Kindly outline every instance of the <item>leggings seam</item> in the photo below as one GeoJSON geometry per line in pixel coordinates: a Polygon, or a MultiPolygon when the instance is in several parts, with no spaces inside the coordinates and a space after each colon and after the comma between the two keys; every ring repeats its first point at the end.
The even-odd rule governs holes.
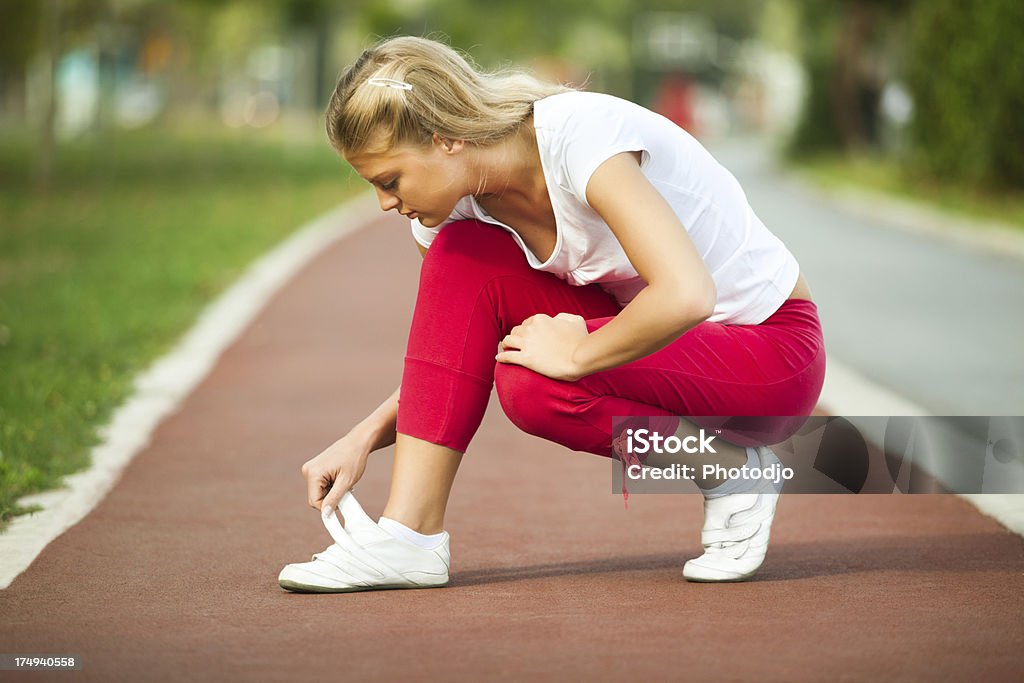
{"type": "Polygon", "coordinates": [[[493,380],[489,380],[475,375],[458,368],[452,367],[445,364],[430,360],[411,356],[406,356],[406,360],[430,365],[471,379],[484,386],[490,386],[493,380]]]}
{"type": "MultiPolygon", "coordinates": [[[[474,315],[480,304],[481,300],[487,292],[492,283],[501,278],[511,276],[505,275],[496,275],[487,280],[482,285],[466,322],[467,326],[471,325],[474,315]]],[[[466,352],[472,337],[473,336],[467,332],[463,348],[460,354],[460,361],[464,363],[466,356],[466,352]]],[[[495,322],[495,327],[498,327],[496,319],[495,322]]],[[[463,373],[468,375],[470,373],[463,373]]]]}
{"type": "MultiPolygon", "coordinates": [[[[466,322],[467,332],[459,360],[464,366],[466,358],[467,349],[472,338],[468,328],[471,326],[481,301],[493,283],[504,278],[513,278],[527,282],[531,282],[528,278],[514,274],[500,274],[492,277],[482,284],[466,322]]],[[[489,379],[483,378],[459,368],[451,367],[441,363],[423,359],[415,359],[471,379],[475,381],[484,387],[491,388],[494,382],[493,377],[489,379]]],[[[446,408],[444,423],[441,430],[442,434],[446,433],[448,426],[452,421],[455,412],[454,405],[456,398],[456,392],[452,391],[446,408]]],[[[495,315],[489,316],[492,323],[498,330],[499,334],[501,330],[495,315]]]]}

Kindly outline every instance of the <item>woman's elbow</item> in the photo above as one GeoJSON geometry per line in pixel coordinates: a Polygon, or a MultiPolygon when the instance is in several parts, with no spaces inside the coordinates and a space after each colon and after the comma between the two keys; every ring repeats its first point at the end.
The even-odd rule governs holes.
{"type": "Polygon", "coordinates": [[[708,319],[713,315],[717,302],[717,289],[713,281],[709,275],[702,290],[701,305],[701,322],[708,319]]]}
{"type": "Polygon", "coordinates": [[[677,298],[678,303],[675,308],[679,311],[680,322],[688,327],[696,325],[710,318],[713,314],[717,300],[717,289],[710,277],[705,281],[696,286],[691,285],[678,291],[677,298]]]}

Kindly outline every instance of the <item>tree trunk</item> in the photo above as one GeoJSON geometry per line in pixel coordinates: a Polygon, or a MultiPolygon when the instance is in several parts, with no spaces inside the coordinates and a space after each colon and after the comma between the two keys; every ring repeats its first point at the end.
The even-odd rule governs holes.
{"type": "Polygon", "coordinates": [[[43,15],[44,28],[48,57],[48,78],[46,107],[40,132],[34,172],[34,184],[37,191],[46,191],[51,187],[53,180],[53,172],[56,149],[56,120],[58,95],[56,78],[61,49],[60,42],[60,26],[61,0],[47,0],[43,15]]]}
{"type": "Polygon", "coordinates": [[[836,73],[831,89],[833,113],[845,150],[850,151],[864,146],[868,140],[868,131],[859,97],[863,53],[876,19],[875,6],[865,0],[850,0],[843,5],[841,32],[837,46],[836,73]]]}

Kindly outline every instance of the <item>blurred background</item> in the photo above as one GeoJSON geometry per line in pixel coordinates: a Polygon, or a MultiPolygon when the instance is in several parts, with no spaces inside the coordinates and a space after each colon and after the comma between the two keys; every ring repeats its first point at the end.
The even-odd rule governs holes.
{"type": "Polygon", "coordinates": [[[18,497],[55,485],[60,476],[85,466],[97,430],[129,390],[131,377],[171,345],[202,308],[255,258],[298,226],[361,189],[326,143],[320,114],[342,68],[379,37],[406,34],[440,37],[488,68],[514,64],[545,77],[628,98],[657,110],[700,138],[740,179],[759,215],[796,253],[819,301],[831,351],[871,378],[945,414],[1022,414],[1024,278],[1018,261],[985,251],[922,240],[883,228],[887,218],[842,210],[825,200],[837,188],[857,188],[913,202],[936,215],[953,215],[966,226],[996,223],[1012,232],[1024,224],[1024,5],[1017,0],[853,0],[822,2],[791,0],[581,0],[504,2],[492,0],[3,0],[0,4],[0,524],[19,512],[18,497]]]}
{"type": "Polygon", "coordinates": [[[0,117],[6,133],[34,137],[33,165],[39,185],[53,179],[57,145],[116,131],[165,126],[264,130],[305,139],[320,138],[316,120],[342,67],[376,38],[397,34],[434,35],[471,54],[483,67],[522,64],[545,76],[629,98],[657,109],[700,136],[750,131],[786,137],[790,152],[871,152],[943,178],[1019,189],[1024,182],[1024,162],[1017,143],[1024,124],[1018,106],[1022,103],[1021,8],[1010,0],[989,0],[966,7],[951,0],[850,0],[831,2],[716,0],[497,2],[474,0],[268,0],[225,2],[204,0],[7,0],[0,5],[0,117]]]}

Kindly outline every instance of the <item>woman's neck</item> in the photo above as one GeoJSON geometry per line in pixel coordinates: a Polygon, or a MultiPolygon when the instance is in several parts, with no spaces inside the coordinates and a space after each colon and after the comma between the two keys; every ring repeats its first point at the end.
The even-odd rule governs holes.
{"type": "Polygon", "coordinates": [[[496,144],[478,148],[475,169],[478,180],[477,184],[470,192],[479,199],[487,201],[514,201],[519,200],[532,201],[539,194],[547,192],[531,115],[514,134],[496,144]]]}

